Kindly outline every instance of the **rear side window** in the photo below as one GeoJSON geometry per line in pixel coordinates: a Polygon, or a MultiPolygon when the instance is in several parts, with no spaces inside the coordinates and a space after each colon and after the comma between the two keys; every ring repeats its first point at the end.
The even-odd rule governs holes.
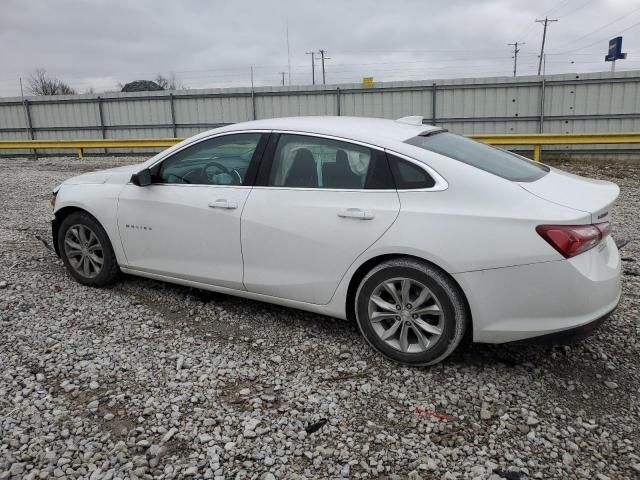
{"type": "Polygon", "coordinates": [[[396,186],[398,190],[411,189],[417,189],[432,188],[435,184],[435,180],[422,168],[417,165],[392,155],[388,154],[389,163],[392,171],[396,186]]]}
{"type": "Polygon", "coordinates": [[[548,167],[507,151],[496,148],[467,138],[442,131],[423,136],[416,136],[404,142],[448,157],[512,181],[521,182],[530,182],[540,179],[549,171],[548,167]]]}
{"type": "Polygon", "coordinates": [[[266,185],[276,187],[326,189],[395,189],[384,152],[347,142],[321,137],[291,134],[281,134],[278,140],[266,185]]]}

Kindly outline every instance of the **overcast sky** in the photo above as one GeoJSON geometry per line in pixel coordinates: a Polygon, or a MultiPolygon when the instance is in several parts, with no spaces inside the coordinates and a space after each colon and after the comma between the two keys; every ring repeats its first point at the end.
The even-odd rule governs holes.
{"type": "MultiPolygon", "coordinates": [[[[621,32],[628,59],[617,62],[616,71],[640,69],[640,2],[634,0],[405,0],[293,1],[245,0],[229,1],[197,0],[0,0],[0,96],[19,96],[19,78],[26,79],[35,68],[43,68],[82,93],[91,88],[96,92],[116,90],[119,82],[153,78],[160,72],[167,76],[173,73],[187,88],[250,86],[250,69],[253,64],[255,85],[279,85],[282,71],[288,79],[286,30],[288,23],[292,85],[311,84],[311,57],[304,52],[327,50],[326,71],[327,83],[359,82],[363,76],[373,76],[376,81],[498,76],[513,74],[512,47],[506,44],[516,41],[524,42],[518,60],[518,74],[535,74],[543,27],[533,21],[546,15],[559,21],[549,25],[547,40],[547,73],[609,71],[610,64],[603,61],[609,39],[621,32]]],[[[321,82],[321,65],[316,63],[316,81],[321,82]]]]}

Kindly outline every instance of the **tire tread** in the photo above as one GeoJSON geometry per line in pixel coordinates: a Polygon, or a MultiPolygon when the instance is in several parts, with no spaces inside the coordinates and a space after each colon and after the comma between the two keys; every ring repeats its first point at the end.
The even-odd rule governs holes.
{"type": "Polygon", "coordinates": [[[62,242],[67,229],[67,225],[71,223],[88,223],[91,227],[96,229],[101,236],[104,237],[101,241],[106,241],[106,245],[103,245],[103,249],[105,249],[111,258],[103,266],[104,270],[95,278],[88,279],[74,274],[73,270],[68,265],[64,258],[63,260],[70,274],[80,283],[87,286],[100,287],[109,285],[115,282],[120,274],[120,270],[108,235],[98,220],[86,211],[77,211],[70,214],[63,219],[58,234],[58,244],[62,258],[64,255],[64,246],[62,242]]]}
{"type": "Polygon", "coordinates": [[[357,290],[355,298],[356,304],[355,312],[358,325],[367,342],[376,350],[397,363],[416,367],[432,365],[440,362],[450,355],[459,345],[464,337],[470,321],[470,314],[466,300],[460,288],[446,273],[436,266],[426,262],[404,257],[385,261],[375,266],[363,277],[357,290]],[[390,357],[374,345],[367,337],[362,328],[358,313],[357,303],[363,287],[370,278],[385,269],[398,267],[417,270],[430,277],[444,290],[453,306],[455,323],[454,335],[444,352],[437,357],[426,362],[408,363],[390,357]]]}

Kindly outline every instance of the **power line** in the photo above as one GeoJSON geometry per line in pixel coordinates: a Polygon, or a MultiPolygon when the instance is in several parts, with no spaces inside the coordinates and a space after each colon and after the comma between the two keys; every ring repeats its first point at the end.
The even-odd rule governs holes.
{"type": "Polygon", "coordinates": [[[595,33],[600,31],[609,26],[621,20],[626,18],[639,10],[640,10],[640,6],[631,11],[602,26],[594,30],[590,31],[590,32],[575,39],[570,41],[569,44],[575,43],[585,38],[590,36],[595,33]]]}
{"type": "MultiPolygon", "coordinates": [[[[550,9],[542,13],[540,16],[546,16],[550,14],[561,6],[565,6],[563,4],[567,3],[568,0],[561,0],[561,1],[557,3],[550,9]]],[[[535,24],[535,22],[528,24],[528,26],[523,29],[516,37],[520,39],[521,40],[528,37],[529,36],[528,34],[525,38],[524,34],[530,30],[535,24]]],[[[591,1],[593,0],[588,0],[591,1]]]]}
{"type": "Polygon", "coordinates": [[[288,82],[290,86],[291,84],[291,70],[290,49],[289,34],[288,21],[288,17],[286,20],[286,39],[287,53],[288,75],[288,82]]]}
{"type": "Polygon", "coordinates": [[[570,12],[565,12],[562,16],[564,17],[570,15],[568,14],[573,14],[578,11],[584,8],[588,5],[592,3],[595,0],[587,0],[586,2],[581,5],[580,5],[572,10],[568,11],[570,12]]]}
{"type": "Polygon", "coordinates": [[[592,46],[596,44],[604,41],[608,39],[613,36],[617,36],[639,25],[640,25],[640,22],[638,22],[634,24],[622,30],[621,30],[615,34],[607,36],[585,46],[571,50],[557,53],[558,54],[563,54],[572,53],[592,46]]]}
{"type": "Polygon", "coordinates": [[[550,19],[547,17],[545,17],[544,20],[536,19],[535,22],[544,24],[543,35],[540,54],[538,69],[538,75],[542,74],[541,73],[542,65],[544,55],[544,51],[546,36],[547,27],[549,23],[556,22],[559,20],[555,19],[550,19]]]}
{"type": "Polygon", "coordinates": [[[546,16],[564,7],[570,0],[563,0],[558,3],[553,7],[549,10],[542,14],[546,16]]]}

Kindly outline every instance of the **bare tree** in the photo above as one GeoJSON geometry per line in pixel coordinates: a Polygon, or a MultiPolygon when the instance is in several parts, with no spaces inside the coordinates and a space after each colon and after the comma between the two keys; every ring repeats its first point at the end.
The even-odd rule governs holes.
{"type": "Polygon", "coordinates": [[[28,92],[34,95],[59,95],[74,94],[77,92],[68,85],[57,78],[48,76],[46,70],[42,69],[36,69],[34,73],[32,73],[28,80],[28,92]]]}
{"type": "Polygon", "coordinates": [[[173,71],[169,77],[169,78],[165,77],[159,73],[154,80],[161,87],[166,90],[181,90],[187,88],[177,77],[173,71]]]}

